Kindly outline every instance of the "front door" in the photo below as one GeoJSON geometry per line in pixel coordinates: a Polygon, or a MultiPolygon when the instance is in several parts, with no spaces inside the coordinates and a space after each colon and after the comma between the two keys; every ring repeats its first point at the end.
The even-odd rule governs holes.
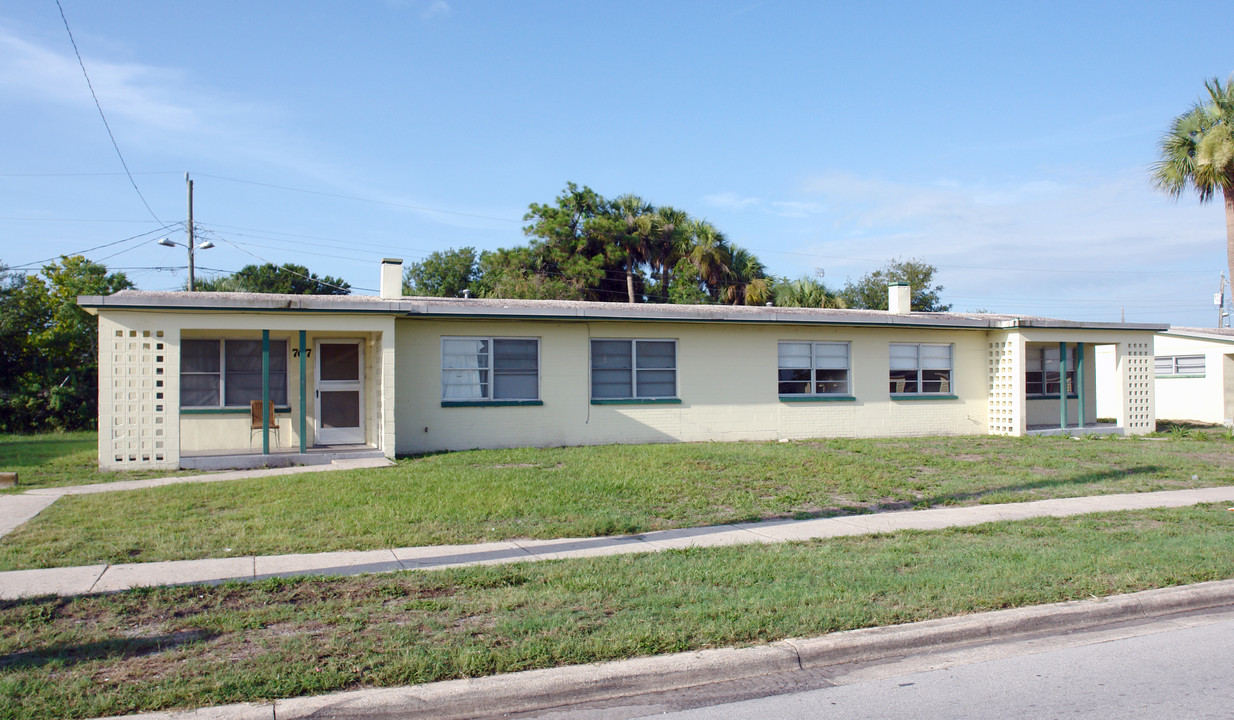
{"type": "Polygon", "coordinates": [[[357,340],[318,340],[316,350],[316,443],[322,445],[345,444],[361,444],[365,442],[364,416],[363,347],[362,342],[357,340]]]}

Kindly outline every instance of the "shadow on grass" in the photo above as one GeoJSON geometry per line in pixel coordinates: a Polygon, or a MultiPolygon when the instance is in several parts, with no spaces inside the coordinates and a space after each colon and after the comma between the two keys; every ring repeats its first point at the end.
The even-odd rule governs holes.
{"type": "Polygon", "coordinates": [[[0,656],[0,670],[16,670],[36,668],[53,663],[68,665],[97,660],[114,660],[142,656],[174,649],[183,645],[208,641],[219,634],[202,630],[191,630],[151,637],[117,638],[85,643],[56,643],[43,647],[0,656]]]}
{"type": "MultiPolygon", "coordinates": [[[[1156,465],[1145,465],[1124,469],[1081,474],[1069,478],[1053,479],[987,488],[971,492],[951,493],[921,499],[853,505],[835,506],[815,511],[799,511],[783,516],[758,517],[748,516],[735,522],[756,522],[787,519],[798,520],[838,517],[931,508],[940,506],[970,503],[992,495],[1074,486],[1079,487],[1112,479],[1160,473],[1166,468],[1156,465]]],[[[1075,497],[1079,495],[1064,495],[1059,497],[1075,497]]]]}
{"type": "Polygon", "coordinates": [[[1117,470],[1085,473],[1067,478],[1047,480],[988,488],[968,493],[950,493],[920,501],[931,506],[958,503],[976,500],[992,495],[1004,493],[1029,492],[1029,491],[1074,486],[1079,487],[1108,480],[1160,473],[1165,469],[1157,465],[1145,465],[1117,470]]]}

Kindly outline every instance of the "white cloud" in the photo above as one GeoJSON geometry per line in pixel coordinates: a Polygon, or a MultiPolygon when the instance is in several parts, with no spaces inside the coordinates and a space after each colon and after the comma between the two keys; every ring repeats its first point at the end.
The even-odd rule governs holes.
{"type": "MultiPolygon", "coordinates": [[[[176,90],[185,84],[182,72],[133,63],[115,63],[84,57],[92,85],[106,114],[143,126],[190,132],[200,129],[204,125],[200,109],[175,98],[176,90]]],[[[81,105],[93,105],[80,65],[72,54],[57,53],[22,39],[0,28],[0,88],[54,102],[81,105]]]]}
{"type": "Polygon", "coordinates": [[[446,16],[450,14],[451,9],[448,3],[443,0],[433,0],[433,2],[425,9],[421,15],[422,19],[429,19],[446,16]]]}
{"type": "Polygon", "coordinates": [[[702,198],[703,202],[708,205],[719,208],[735,210],[743,210],[752,207],[761,206],[762,202],[759,198],[742,196],[734,192],[730,192],[707,195],[702,198]]]}
{"type": "Polygon", "coordinates": [[[827,240],[806,243],[801,249],[817,256],[833,277],[859,277],[892,257],[918,257],[939,267],[939,277],[960,309],[980,306],[995,309],[1004,301],[1014,304],[1009,310],[1059,316],[1116,319],[1123,306],[1158,314],[1144,319],[1158,322],[1170,308],[1181,308],[1193,299],[1202,306],[1224,265],[1221,207],[1198,207],[1193,200],[1176,203],[1153,192],[1142,169],[1130,169],[1118,175],[1097,179],[1054,178],[1002,183],[967,183],[947,179],[921,185],[839,173],[820,175],[805,183],[804,193],[816,195],[828,210],[814,226],[813,235],[827,240]]]}

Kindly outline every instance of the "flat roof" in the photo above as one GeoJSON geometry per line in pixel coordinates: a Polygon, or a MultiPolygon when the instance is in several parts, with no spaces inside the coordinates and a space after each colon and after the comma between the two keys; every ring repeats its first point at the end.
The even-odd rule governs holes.
{"type": "Polygon", "coordinates": [[[412,297],[386,298],[362,295],[295,295],[248,293],[124,290],[109,296],[79,296],[78,304],[91,311],[112,309],[155,310],[159,309],[190,312],[281,312],[372,313],[411,317],[457,317],[599,321],[603,320],[807,324],[925,327],[975,330],[1025,328],[1051,328],[1165,331],[1170,326],[1162,324],[1083,322],[1029,316],[982,313],[937,313],[917,312],[898,314],[880,310],[828,309],[732,305],[687,305],[644,303],[637,304],[547,300],[412,297]]]}
{"type": "Polygon", "coordinates": [[[1183,327],[1171,327],[1160,334],[1164,335],[1222,342],[1234,343],[1234,328],[1209,328],[1183,327]]]}

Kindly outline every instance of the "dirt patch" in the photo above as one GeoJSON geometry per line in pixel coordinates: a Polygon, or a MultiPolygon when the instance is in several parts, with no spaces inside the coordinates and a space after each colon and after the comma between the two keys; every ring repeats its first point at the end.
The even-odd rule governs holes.
{"type": "Polygon", "coordinates": [[[959,454],[952,456],[952,459],[961,462],[982,462],[986,460],[983,456],[970,454],[959,454]]]}

